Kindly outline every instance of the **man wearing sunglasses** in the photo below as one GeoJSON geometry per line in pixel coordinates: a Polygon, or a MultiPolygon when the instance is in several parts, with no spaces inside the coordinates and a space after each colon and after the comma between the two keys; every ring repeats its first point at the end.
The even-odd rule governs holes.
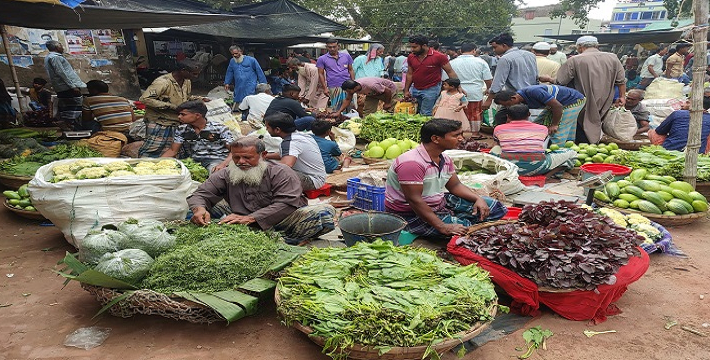
{"type": "Polygon", "coordinates": [[[171,147],[161,157],[175,157],[181,153],[200,163],[211,173],[226,167],[229,163],[229,144],[233,142],[234,138],[228,128],[222,124],[206,120],[207,108],[202,101],[189,101],[177,106],[178,118],[182,123],[177,130],[171,147]]]}

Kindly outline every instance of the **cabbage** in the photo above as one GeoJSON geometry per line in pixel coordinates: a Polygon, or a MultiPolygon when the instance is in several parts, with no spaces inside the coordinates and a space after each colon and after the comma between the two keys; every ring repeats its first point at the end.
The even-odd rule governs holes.
{"type": "Polygon", "coordinates": [[[97,263],[104,254],[117,251],[120,249],[120,245],[128,239],[128,236],[121,232],[113,230],[102,230],[104,231],[90,233],[84,238],[79,247],[79,259],[84,262],[92,265],[97,263]]]}
{"type": "Polygon", "coordinates": [[[140,282],[147,274],[154,261],[145,251],[138,249],[127,249],[103,255],[94,270],[98,271],[113,278],[127,282],[131,284],[140,284],[140,282]]]}
{"type": "Polygon", "coordinates": [[[128,236],[119,244],[121,249],[140,249],[146,252],[151,256],[155,257],[175,246],[175,237],[168,233],[163,223],[155,220],[138,220],[130,219],[118,225],[118,229],[128,236]]]}

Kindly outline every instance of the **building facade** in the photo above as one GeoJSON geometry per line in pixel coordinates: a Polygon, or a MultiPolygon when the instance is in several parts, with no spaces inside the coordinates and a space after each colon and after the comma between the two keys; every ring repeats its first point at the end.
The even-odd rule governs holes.
{"type": "Polygon", "coordinates": [[[571,17],[550,19],[550,13],[556,5],[549,5],[547,6],[533,7],[520,9],[517,15],[512,20],[511,29],[514,35],[515,42],[521,44],[538,42],[539,41],[553,41],[552,39],[542,38],[537,35],[589,34],[602,32],[602,20],[596,19],[590,19],[586,26],[582,27],[576,24],[571,17]]]}
{"type": "Polygon", "coordinates": [[[663,4],[663,0],[650,0],[646,1],[640,0],[621,0],[614,7],[610,24],[611,32],[620,33],[627,33],[641,30],[652,24],[665,21],[667,18],[667,11],[663,4]]]}

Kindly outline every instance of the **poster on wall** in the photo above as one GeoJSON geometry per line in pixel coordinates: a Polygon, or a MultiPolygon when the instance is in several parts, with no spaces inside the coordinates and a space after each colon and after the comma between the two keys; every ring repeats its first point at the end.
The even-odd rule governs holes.
{"type": "MultiPolygon", "coordinates": [[[[26,68],[30,68],[30,66],[34,65],[32,56],[30,55],[21,55],[19,56],[12,56],[12,58],[14,66],[19,67],[26,68]]],[[[1,62],[7,65],[9,64],[7,55],[0,55],[0,62],[1,62]]]]}
{"type": "Polygon", "coordinates": [[[52,40],[56,40],[60,41],[60,31],[7,26],[6,28],[12,54],[17,55],[38,55],[47,52],[46,46],[46,42],[52,40]]]}
{"type": "Polygon", "coordinates": [[[154,50],[154,54],[157,55],[168,55],[168,42],[166,41],[153,41],[154,50]]]}
{"type": "Polygon", "coordinates": [[[193,42],[183,42],[182,45],[182,50],[184,54],[188,57],[193,57],[196,53],[196,44],[193,42]]]}
{"type": "Polygon", "coordinates": [[[94,42],[93,35],[91,30],[65,30],[65,35],[67,46],[66,50],[68,54],[79,55],[85,55],[96,54],[96,47],[94,42]]]}
{"type": "Polygon", "coordinates": [[[95,34],[98,38],[101,45],[125,45],[125,42],[123,34],[121,30],[103,29],[95,30],[95,34]]]}
{"type": "Polygon", "coordinates": [[[183,53],[183,44],[182,42],[178,42],[172,41],[173,42],[169,42],[168,46],[169,54],[172,56],[176,56],[181,53],[183,53]]]}

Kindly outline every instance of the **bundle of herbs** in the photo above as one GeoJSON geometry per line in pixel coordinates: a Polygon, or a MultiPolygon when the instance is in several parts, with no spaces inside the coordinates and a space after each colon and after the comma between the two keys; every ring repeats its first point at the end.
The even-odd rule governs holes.
{"type": "Polygon", "coordinates": [[[402,113],[393,114],[380,112],[369,115],[363,119],[359,137],[371,141],[381,141],[388,138],[405,139],[409,139],[418,142],[420,138],[420,130],[423,124],[431,119],[431,117],[422,115],[413,115],[402,113]]]}
{"type": "Polygon", "coordinates": [[[520,218],[521,222],[491,226],[458,239],[457,244],[464,247],[533,281],[539,286],[555,288],[593,290],[599,285],[616,283],[616,274],[620,267],[627,264],[630,257],[639,255],[638,246],[645,240],[635,232],[619,226],[611,219],[580,207],[570,202],[542,202],[536,205],[528,205],[523,208],[520,218]]]}
{"type": "Polygon", "coordinates": [[[474,265],[464,267],[447,263],[436,257],[435,252],[425,249],[394,246],[389,242],[378,240],[373,243],[360,242],[351,248],[314,248],[285,271],[278,283],[280,302],[277,306],[287,325],[297,322],[314,329],[312,335],[326,338],[323,352],[335,359],[344,359],[353,345],[370,346],[384,353],[395,347],[428,346],[426,356],[439,357],[432,346],[446,339],[456,338],[457,334],[469,331],[476,323],[492,320],[492,308],[496,306],[496,294],[487,272],[474,265]]]}
{"type": "Polygon", "coordinates": [[[289,247],[264,232],[256,232],[243,225],[221,225],[213,224],[205,227],[190,225],[184,225],[177,228],[174,233],[176,245],[173,249],[157,257],[142,285],[145,288],[167,294],[182,291],[192,291],[208,293],[232,289],[249,280],[264,275],[272,266],[279,256],[279,251],[289,247]]]}

